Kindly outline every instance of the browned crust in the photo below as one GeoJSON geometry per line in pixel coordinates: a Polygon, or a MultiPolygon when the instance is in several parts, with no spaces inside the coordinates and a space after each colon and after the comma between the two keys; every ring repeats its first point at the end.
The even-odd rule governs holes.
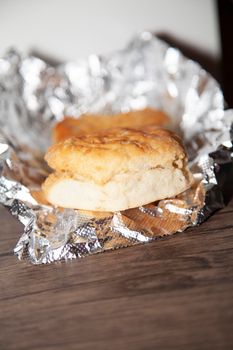
{"type": "Polygon", "coordinates": [[[73,136],[80,136],[94,132],[97,132],[101,130],[105,130],[110,128],[121,127],[125,128],[132,127],[136,129],[140,129],[146,126],[151,125],[164,126],[169,123],[169,118],[163,111],[156,110],[149,108],[145,109],[112,115],[95,115],[89,114],[83,115],[78,118],[68,117],[70,116],[65,117],[64,120],[56,124],[54,128],[52,137],[54,143],[63,141],[73,136]]]}
{"type": "Polygon", "coordinates": [[[150,127],[143,132],[138,130],[122,128],[107,130],[101,134],[84,135],[79,137],[69,139],[63,142],[56,144],[49,148],[45,158],[50,167],[60,172],[68,172],[78,179],[86,178],[100,184],[107,183],[115,174],[139,171],[153,167],[175,167],[173,166],[183,167],[183,162],[186,156],[181,142],[177,135],[167,130],[150,127]]]}

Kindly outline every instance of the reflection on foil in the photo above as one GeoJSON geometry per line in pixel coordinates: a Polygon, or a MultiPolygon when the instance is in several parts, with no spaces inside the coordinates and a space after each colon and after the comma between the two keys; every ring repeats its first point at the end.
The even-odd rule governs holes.
{"type": "Polygon", "coordinates": [[[48,263],[54,261],[81,257],[110,249],[114,249],[152,241],[159,237],[184,230],[188,227],[199,224],[215,210],[223,206],[221,189],[218,179],[224,165],[232,162],[232,134],[233,110],[224,111],[223,95],[216,81],[196,63],[186,58],[176,49],[168,46],[148,32],[143,32],[134,38],[125,49],[106,56],[91,55],[88,59],[76,62],[68,62],[55,67],[37,57],[20,55],[17,51],[9,51],[0,61],[0,203],[8,207],[11,212],[24,226],[24,231],[15,248],[15,254],[21,259],[27,258],[34,264],[48,263]],[[86,112],[107,114],[143,108],[147,106],[161,109],[171,116],[172,126],[182,135],[188,153],[190,167],[195,179],[194,187],[175,197],[123,212],[109,213],[98,213],[54,208],[45,201],[39,187],[49,171],[43,159],[44,152],[50,143],[51,130],[55,122],[62,119],[65,114],[78,116],[86,112]]]}

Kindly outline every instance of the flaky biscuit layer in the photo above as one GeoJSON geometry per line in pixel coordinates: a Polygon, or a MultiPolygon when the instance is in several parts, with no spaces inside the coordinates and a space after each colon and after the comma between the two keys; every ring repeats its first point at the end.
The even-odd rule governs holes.
{"type": "Polygon", "coordinates": [[[105,133],[72,138],[52,146],[48,151],[45,158],[49,165],[56,172],[49,176],[43,185],[43,189],[46,199],[51,203],[57,206],[87,210],[102,211],[113,211],[124,210],[146,204],[161,199],[175,196],[190,187],[192,181],[192,177],[188,169],[185,151],[179,138],[173,132],[148,126],[143,132],[138,130],[121,128],[106,130],[105,133]]]}
{"type": "Polygon", "coordinates": [[[169,131],[150,127],[143,132],[138,130],[121,128],[107,130],[100,135],[87,135],[69,139],[63,142],[54,145],[50,147],[45,157],[45,159],[50,167],[57,171],[64,172],[68,172],[75,177],[80,179],[84,178],[95,182],[99,184],[103,184],[107,182],[115,175],[121,173],[134,172],[139,170],[157,167],[166,167],[179,166],[179,161],[181,167],[185,156],[185,152],[180,140],[175,134],[169,131]]]}

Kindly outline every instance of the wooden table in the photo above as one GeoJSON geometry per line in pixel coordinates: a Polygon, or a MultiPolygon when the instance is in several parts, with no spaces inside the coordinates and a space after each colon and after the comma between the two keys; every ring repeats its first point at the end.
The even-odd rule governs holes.
{"type": "Polygon", "coordinates": [[[21,262],[12,254],[12,250],[23,227],[3,208],[0,209],[0,350],[12,349],[55,350],[84,349],[119,350],[175,349],[179,350],[202,349],[220,350],[233,349],[233,199],[227,207],[216,213],[206,222],[200,226],[150,244],[100,254],[66,263],[61,263],[42,266],[33,266],[26,262],[21,262]]]}

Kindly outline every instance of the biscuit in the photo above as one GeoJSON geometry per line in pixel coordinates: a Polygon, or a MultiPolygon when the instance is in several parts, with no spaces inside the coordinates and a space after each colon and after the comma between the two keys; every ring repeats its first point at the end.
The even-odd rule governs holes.
{"type": "Polygon", "coordinates": [[[98,211],[118,211],[141,206],[165,198],[173,197],[190,187],[192,181],[192,177],[187,167],[187,160],[184,148],[178,136],[167,130],[148,127],[145,131],[123,128],[107,130],[100,135],[87,135],[69,139],[63,142],[53,145],[48,151],[45,158],[49,166],[56,171],[46,179],[42,187],[46,198],[53,205],[69,208],[98,211]]]}
{"type": "Polygon", "coordinates": [[[140,129],[145,126],[149,125],[166,126],[169,122],[169,117],[164,113],[160,111],[148,108],[141,110],[131,111],[127,113],[116,114],[112,115],[83,115],[77,119],[72,117],[65,117],[64,120],[56,124],[53,130],[52,138],[54,143],[62,141],[73,136],[79,136],[90,133],[117,127],[132,127],[138,129],[140,129]]]}

